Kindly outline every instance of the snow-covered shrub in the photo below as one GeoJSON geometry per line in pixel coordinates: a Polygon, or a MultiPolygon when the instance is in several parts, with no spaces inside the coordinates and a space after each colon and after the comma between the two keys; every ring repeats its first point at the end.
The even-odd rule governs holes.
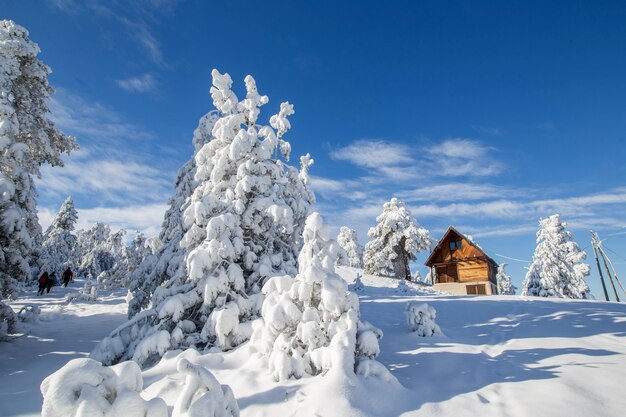
{"type": "Polygon", "coordinates": [[[126,362],[110,367],[103,366],[100,362],[86,358],[72,359],[63,367],[45,379],[41,384],[41,392],[44,398],[42,410],[42,417],[91,417],[95,416],[112,417],[168,417],[168,408],[164,401],[158,397],[148,401],[144,400],[139,394],[143,388],[143,380],[139,366],[133,362],[126,362]]]}
{"type": "Polygon", "coordinates": [[[566,230],[566,223],[562,222],[558,214],[539,221],[540,229],[537,234],[537,246],[534,253],[532,262],[522,285],[522,295],[547,297],[552,296],[579,299],[587,298],[590,289],[584,279],[590,272],[589,265],[580,262],[586,258],[586,254],[573,240],[572,233],[566,230]]]}
{"type": "Polygon", "coordinates": [[[9,20],[0,20],[0,298],[14,298],[18,291],[18,282],[30,282],[32,273],[41,257],[42,232],[37,218],[36,201],[37,194],[33,177],[40,175],[40,166],[46,163],[56,166],[62,166],[61,153],[68,153],[77,148],[75,140],[61,133],[48,116],[49,111],[47,104],[53,91],[47,80],[50,68],[36,58],[41,49],[30,40],[26,29],[9,20]]]}
{"type": "Polygon", "coordinates": [[[245,78],[247,96],[240,102],[231,88],[232,81],[229,75],[214,70],[211,95],[220,115],[212,130],[213,139],[204,144],[196,154],[195,186],[181,219],[184,232],[179,243],[185,252],[185,270],[160,285],[152,294],[151,307],[157,313],[143,323],[151,328],[133,332],[130,340],[123,340],[125,348],[122,360],[133,356],[141,338],[164,332],[170,335],[170,346],[227,350],[246,340],[251,334],[250,321],[258,316],[262,299],[260,288],[269,277],[295,272],[299,240],[306,216],[314,197],[308,187],[307,171],[312,162],[309,156],[301,158],[302,171],[285,164],[278,156],[288,159],[291,145],[282,138],[291,125],[286,117],[294,113],[290,103],[282,103],[278,114],[271,117],[269,126],[260,125],[257,121],[261,106],[269,99],[259,94],[254,80],[250,75],[245,78]]]}
{"type": "Polygon", "coordinates": [[[345,256],[338,257],[338,265],[346,265],[351,267],[360,268],[363,266],[363,247],[358,243],[357,232],[354,230],[344,226],[340,230],[339,234],[336,241],[345,252],[345,256]]]}
{"type": "Polygon", "coordinates": [[[17,332],[17,319],[15,313],[11,307],[7,305],[0,301],[0,341],[8,335],[13,334],[17,332]]]}
{"type": "Polygon", "coordinates": [[[396,292],[399,293],[406,293],[412,291],[412,288],[408,285],[406,280],[404,279],[399,279],[396,286],[396,292]]]}
{"type": "Polygon", "coordinates": [[[496,277],[497,283],[497,290],[499,295],[515,295],[517,289],[511,282],[510,276],[506,273],[505,269],[507,264],[503,263],[499,265],[496,277]]]}
{"type": "Polygon", "coordinates": [[[355,281],[350,285],[349,286],[349,290],[354,292],[358,292],[363,290],[365,287],[362,281],[362,277],[361,274],[357,274],[355,281]]]}
{"type": "Polygon", "coordinates": [[[181,373],[186,375],[185,385],[176,402],[173,409],[172,417],[239,417],[239,408],[231,388],[227,385],[221,385],[215,377],[209,370],[202,366],[195,364],[184,358],[180,358],[177,363],[177,370],[181,373]]]}
{"type": "Polygon", "coordinates": [[[41,310],[39,306],[35,305],[26,305],[21,308],[17,315],[20,321],[25,322],[33,322],[38,320],[40,313],[41,315],[41,310]]]}
{"type": "Polygon", "coordinates": [[[368,235],[371,239],[366,245],[363,257],[364,261],[365,273],[393,277],[400,279],[410,279],[409,261],[416,259],[416,254],[430,248],[432,239],[428,231],[420,226],[407,209],[404,204],[393,197],[390,202],[384,204],[383,213],[377,217],[377,225],[368,231],[368,235]]]}
{"type": "Polygon", "coordinates": [[[416,333],[419,336],[427,337],[441,334],[441,331],[439,327],[435,322],[436,315],[436,311],[433,307],[428,305],[429,304],[414,302],[408,302],[405,308],[405,315],[407,323],[411,331],[416,333]]]}
{"type": "Polygon", "coordinates": [[[97,302],[98,300],[97,296],[98,292],[98,285],[96,281],[97,280],[89,279],[85,281],[85,282],[82,288],[78,291],[67,293],[65,298],[66,302],[70,303],[75,302],[97,302]]]}
{"type": "Polygon", "coordinates": [[[338,250],[337,243],[329,239],[329,230],[318,213],[313,213],[307,219],[303,235],[304,245],[299,256],[299,274],[294,278],[287,276],[277,276],[269,279],[262,290],[266,297],[262,309],[262,319],[256,329],[252,340],[260,346],[260,350],[268,359],[269,371],[277,381],[292,377],[299,378],[305,374],[314,375],[333,372],[354,374],[361,360],[371,360],[379,353],[378,340],[382,335],[381,331],[368,324],[359,321],[359,304],[357,295],[347,291],[347,283],[333,271],[338,250]]]}
{"type": "Polygon", "coordinates": [[[78,218],[72,197],[68,197],[62,205],[49,228],[47,230],[44,235],[43,249],[44,259],[41,270],[50,272],[55,270],[59,275],[68,267],[75,269],[78,264],[77,249],[77,237],[72,233],[78,218]]]}

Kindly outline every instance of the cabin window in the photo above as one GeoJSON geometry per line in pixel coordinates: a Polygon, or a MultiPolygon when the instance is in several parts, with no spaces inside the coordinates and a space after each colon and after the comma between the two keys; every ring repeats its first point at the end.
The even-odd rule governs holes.
{"type": "Polygon", "coordinates": [[[458,241],[451,241],[449,244],[450,250],[453,251],[457,250],[462,248],[462,241],[460,240],[458,241]]]}

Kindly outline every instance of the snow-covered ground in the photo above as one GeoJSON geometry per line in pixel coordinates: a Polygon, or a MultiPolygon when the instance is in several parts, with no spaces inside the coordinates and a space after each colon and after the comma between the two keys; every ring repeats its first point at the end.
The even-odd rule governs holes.
{"type": "Polygon", "coordinates": [[[21,323],[21,329],[24,334],[13,338],[7,342],[0,342],[0,416],[39,416],[43,399],[39,388],[43,379],[67,363],[71,359],[88,356],[94,346],[112,330],[126,321],[126,290],[104,291],[98,295],[99,302],[77,302],[69,303],[65,301],[67,293],[76,293],[83,284],[83,280],[77,279],[67,288],[60,286],[53,287],[50,293],[39,297],[35,288],[27,292],[18,300],[10,305],[17,312],[25,305],[36,305],[42,309],[38,321],[21,323]]]}
{"type": "MultiPolygon", "coordinates": [[[[230,385],[238,401],[242,416],[459,416],[470,415],[493,416],[622,416],[626,407],[626,398],[621,394],[626,382],[626,305],[591,301],[526,298],[511,296],[477,297],[452,297],[421,290],[416,286],[398,289],[396,280],[363,275],[364,290],[359,291],[362,317],[384,331],[378,360],[386,365],[401,385],[370,378],[305,377],[278,383],[271,378],[254,345],[248,343],[231,352],[207,354],[201,357],[191,350],[181,354],[210,369],[222,384],[230,385]],[[410,333],[403,313],[408,301],[426,302],[437,310],[437,320],[443,335],[426,338],[410,333]]],[[[15,309],[26,304],[39,304],[44,308],[39,322],[25,324],[26,335],[0,345],[0,416],[38,415],[42,400],[39,390],[41,380],[73,358],[86,356],[96,342],[125,320],[124,292],[110,294],[97,303],[67,303],[63,301],[64,289],[55,286],[51,295],[38,298],[34,293],[12,305],[15,309]]],[[[162,396],[171,408],[185,378],[176,371],[177,352],[169,352],[158,365],[144,372],[144,397],[162,396]]],[[[338,271],[349,283],[354,280],[357,270],[341,266],[338,271]]]]}

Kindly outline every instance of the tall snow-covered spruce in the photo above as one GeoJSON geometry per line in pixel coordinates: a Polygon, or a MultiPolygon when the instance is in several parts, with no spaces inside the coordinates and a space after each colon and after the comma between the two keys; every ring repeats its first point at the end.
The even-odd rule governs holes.
{"type": "Polygon", "coordinates": [[[49,110],[46,103],[53,92],[47,78],[51,70],[37,58],[40,48],[29,39],[27,30],[9,20],[0,20],[0,248],[0,297],[15,297],[17,290],[17,282],[31,279],[31,263],[35,261],[33,254],[41,252],[42,233],[37,216],[34,176],[40,176],[40,166],[45,163],[62,167],[61,153],[68,153],[78,147],[74,139],[61,133],[48,117],[49,110]]]}
{"type": "Polygon", "coordinates": [[[263,288],[265,298],[262,309],[262,320],[254,323],[259,326],[255,329],[252,341],[260,346],[261,353],[267,357],[269,370],[277,382],[293,377],[299,378],[306,374],[315,375],[328,373],[378,375],[386,379],[393,379],[384,366],[373,359],[379,354],[378,340],[382,337],[382,332],[368,323],[359,321],[359,302],[356,294],[348,291],[347,283],[333,271],[337,255],[340,249],[336,241],[329,239],[329,231],[318,212],[308,216],[303,236],[304,244],[299,256],[299,274],[294,278],[288,275],[272,277],[263,288]]]}
{"type": "Polygon", "coordinates": [[[77,249],[77,237],[72,233],[78,218],[72,197],[68,197],[62,205],[49,228],[45,231],[43,244],[44,252],[44,263],[42,269],[49,272],[55,271],[60,275],[68,267],[75,270],[78,264],[77,249]]]}
{"type": "Polygon", "coordinates": [[[354,230],[344,226],[340,228],[340,231],[337,238],[337,242],[345,252],[345,258],[343,255],[338,262],[339,265],[346,265],[351,267],[360,268],[363,266],[363,247],[358,243],[357,232],[354,230]]]}
{"type": "Polygon", "coordinates": [[[388,276],[402,279],[411,280],[411,275],[408,262],[416,259],[416,254],[429,249],[432,243],[432,238],[427,230],[419,225],[402,202],[398,201],[397,198],[392,198],[389,202],[384,204],[382,214],[376,218],[378,224],[367,232],[371,240],[365,245],[364,260],[365,272],[369,274],[388,276]]]}
{"type": "Polygon", "coordinates": [[[144,364],[156,359],[169,349],[188,347],[223,350],[231,348],[248,339],[252,332],[250,321],[258,316],[262,300],[260,289],[266,280],[275,275],[295,274],[297,270],[297,256],[301,246],[300,239],[307,213],[314,197],[308,186],[308,169],[312,163],[309,156],[302,157],[300,171],[282,162],[279,155],[288,161],[291,145],[282,138],[290,127],[288,116],[294,113],[292,105],[282,102],[279,113],[270,118],[270,126],[257,124],[260,107],[268,102],[268,98],[258,93],[255,80],[250,76],[245,77],[246,98],[240,101],[231,89],[232,78],[213,69],[213,85],[210,91],[219,116],[212,129],[212,139],[203,145],[195,155],[194,189],[186,203],[182,215],[182,235],[179,243],[184,253],[184,269],[154,290],[149,308],[136,314],[128,323],[117,329],[92,352],[93,357],[105,363],[112,363],[130,358],[144,364]]]}
{"type": "Polygon", "coordinates": [[[169,207],[165,214],[158,240],[158,248],[155,253],[146,257],[143,261],[132,273],[129,288],[131,295],[128,310],[128,317],[131,318],[142,310],[147,308],[151,301],[153,305],[157,305],[167,294],[166,288],[161,286],[164,282],[169,287],[182,283],[186,276],[185,259],[188,251],[180,245],[184,232],[182,217],[184,212],[190,203],[190,198],[197,184],[194,178],[196,171],[195,155],[206,143],[213,139],[212,130],[220,114],[215,109],[201,118],[193,136],[194,156],[179,169],[174,185],[175,193],[169,200],[169,207]]]}
{"type": "Polygon", "coordinates": [[[510,276],[507,274],[505,269],[507,264],[503,263],[499,265],[496,277],[497,285],[497,290],[499,295],[515,295],[517,288],[512,284],[510,276]]]}
{"type": "Polygon", "coordinates": [[[590,272],[589,265],[580,262],[586,258],[586,253],[580,249],[573,239],[571,232],[566,230],[566,223],[562,222],[559,215],[555,214],[546,219],[539,220],[540,229],[537,234],[537,246],[534,253],[532,262],[522,285],[522,295],[528,296],[557,297],[580,299],[588,298],[589,288],[584,279],[590,272]]]}

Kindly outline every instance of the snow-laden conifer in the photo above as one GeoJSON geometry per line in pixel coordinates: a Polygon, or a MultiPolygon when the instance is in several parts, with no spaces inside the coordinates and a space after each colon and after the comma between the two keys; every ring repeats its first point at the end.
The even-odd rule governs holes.
{"type": "Polygon", "coordinates": [[[112,262],[112,267],[103,270],[97,277],[99,288],[127,287],[129,278],[131,257],[128,251],[130,248],[125,246],[124,239],[126,232],[123,228],[119,230],[110,233],[102,246],[98,248],[98,252],[102,258],[109,258],[112,262]]]}
{"type": "Polygon", "coordinates": [[[151,308],[135,315],[127,325],[138,329],[127,337],[124,325],[102,343],[91,355],[108,363],[131,357],[144,363],[159,357],[166,349],[182,347],[229,349],[248,339],[252,331],[249,321],[258,316],[261,302],[260,288],[265,280],[275,275],[296,274],[297,256],[300,246],[299,239],[309,207],[315,198],[307,186],[308,181],[307,170],[313,161],[307,156],[301,158],[302,170],[297,170],[280,160],[279,155],[288,160],[291,145],[282,138],[290,127],[288,116],[295,112],[289,103],[281,103],[279,113],[270,118],[270,127],[257,122],[261,107],[269,98],[258,93],[255,80],[249,75],[245,79],[247,97],[240,101],[231,89],[232,81],[229,75],[214,70],[211,96],[220,116],[212,130],[212,138],[196,154],[195,188],[183,213],[182,221],[184,233],[179,244],[186,251],[184,276],[173,278],[154,291],[151,308]],[[114,347],[114,352],[107,351],[107,346],[114,347]]]}
{"type": "Polygon", "coordinates": [[[29,39],[27,30],[9,20],[0,20],[0,297],[12,297],[16,295],[18,281],[31,281],[31,263],[39,258],[32,255],[41,254],[42,232],[37,219],[34,177],[40,175],[40,166],[46,162],[54,166],[62,166],[61,153],[68,153],[77,147],[73,138],[63,135],[48,117],[47,101],[53,92],[47,81],[51,69],[37,59],[40,48],[29,39]]]}
{"type": "Polygon", "coordinates": [[[382,337],[382,332],[368,323],[359,321],[359,303],[356,294],[348,291],[347,283],[334,272],[335,259],[340,249],[337,243],[329,238],[329,231],[318,212],[308,216],[303,236],[304,244],[299,256],[299,274],[294,278],[288,275],[272,277],[263,288],[265,298],[262,310],[262,319],[253,336],[254,343],[258,343],[261,351],[268,359],[269,371],[277,381],[292,378],[301,378],[304,374],[317,375],[332,371],[351,374],[360,369],[370,371],[375,367],[373,359],[379,354],[378,340],[382,337]]]}
{"type": "MultiPolygon", "coordinates": [[[[111,277],[116,268],[122,268],[121,264],[125,263],[125,257],[124,253],[125,249],[123,240],[126,232],[123,228],[117,231],[111,231],[110,227],[102,223],[97,223],[89,229],[85,230],[80,230],[77,234],[77,246],[80,253],[80,258],[78,270],[78,274],[90,279],[100,279],[102,285],[107,285],[119,284],[120,279],[111,277]]],[[[114,277],[122,277],[123,273],[114,277]]]]}
{"type": "Polygon", "coordinates": [[[59,275],[68,267],[75,269],[78,261],[77,256],[77,238],[73,233],[78,217],[72,197],[68,197],[63,204],[44,235],[44,260],[42,269],[49,272],[56,271],[59,275]]]}
{"type": "Polygon", "coordinates": [[[498,294],[501,295],[515,295],[517,288],[512,284],[510,276],[507,274],[505,269],[507,264],[503,263],[499,265],[496,277],[498,294]]]}
{"type": "Polygon", "coordinates": [[[364,259],[365,273],[393,277],[410,280],[411,276],[408,262],[416,259],[416,254],[430,248],[432,239],[428,231],[420,226],[410,213],[403,203],[394,198],[389,202],[384,204],[382,214],[376,218],[378,224],[367,232],[371,240],[365,245],[364,259]]]}
{"type": "MultiPolygon", "coordinates": [[[[166,283],[171,287],[179,284],[184,280],[186,275],[185,258],[188,251],[180,245],[185,230],[183,226],[182,216],[190,202],[190,198],[197,185],[194,178],[196,170],[195,154],[208,142],[213,139],[212,130],[219,117],[218,111],[213,110],[201,118],[193,136],[194,156],[179,169],[174,185],[175,193],[169,200],[169,207],[165,214],[158,240],[158,246],[152,255],[147,256],[144,260],[132,273],[129,288],[131,295],[128,310],[128,317],[131,318],[141,310],[147,308],[156,290],[161,284],[166,283]]],[[[158,304],[163,297],[156,295],[154,304],[158,304]]],[[[162,290],[167,296],[167,289],[162,290]]]]}
{"type": "Polygon", "coordinates": [[[566,223],[561,221],[559,215],[555,214],[546,219],[539,220],[540,229],[537,234],[537,246],[534,253],[532,262],[522,285],[522,295],[547,297],[551,296],[578,299],[588,298],[589,288],[583,277],[590,275],[589,265],[580,262],[586,258],[586,253],[580,249],[573,239],[571,232],[566,230],[566,223]]]}
{"type": "Polygon", "coordinates": [[[345,252],[345,260],[342,256],[338,261],[338,265],[346,265],[351,267],[360,268],[363,266],[363,247],[358,243],[357,232],[354,230],[344,226],[340,228],[340,231],[337,238],[337,241],[340,246],[345,252]]]}

